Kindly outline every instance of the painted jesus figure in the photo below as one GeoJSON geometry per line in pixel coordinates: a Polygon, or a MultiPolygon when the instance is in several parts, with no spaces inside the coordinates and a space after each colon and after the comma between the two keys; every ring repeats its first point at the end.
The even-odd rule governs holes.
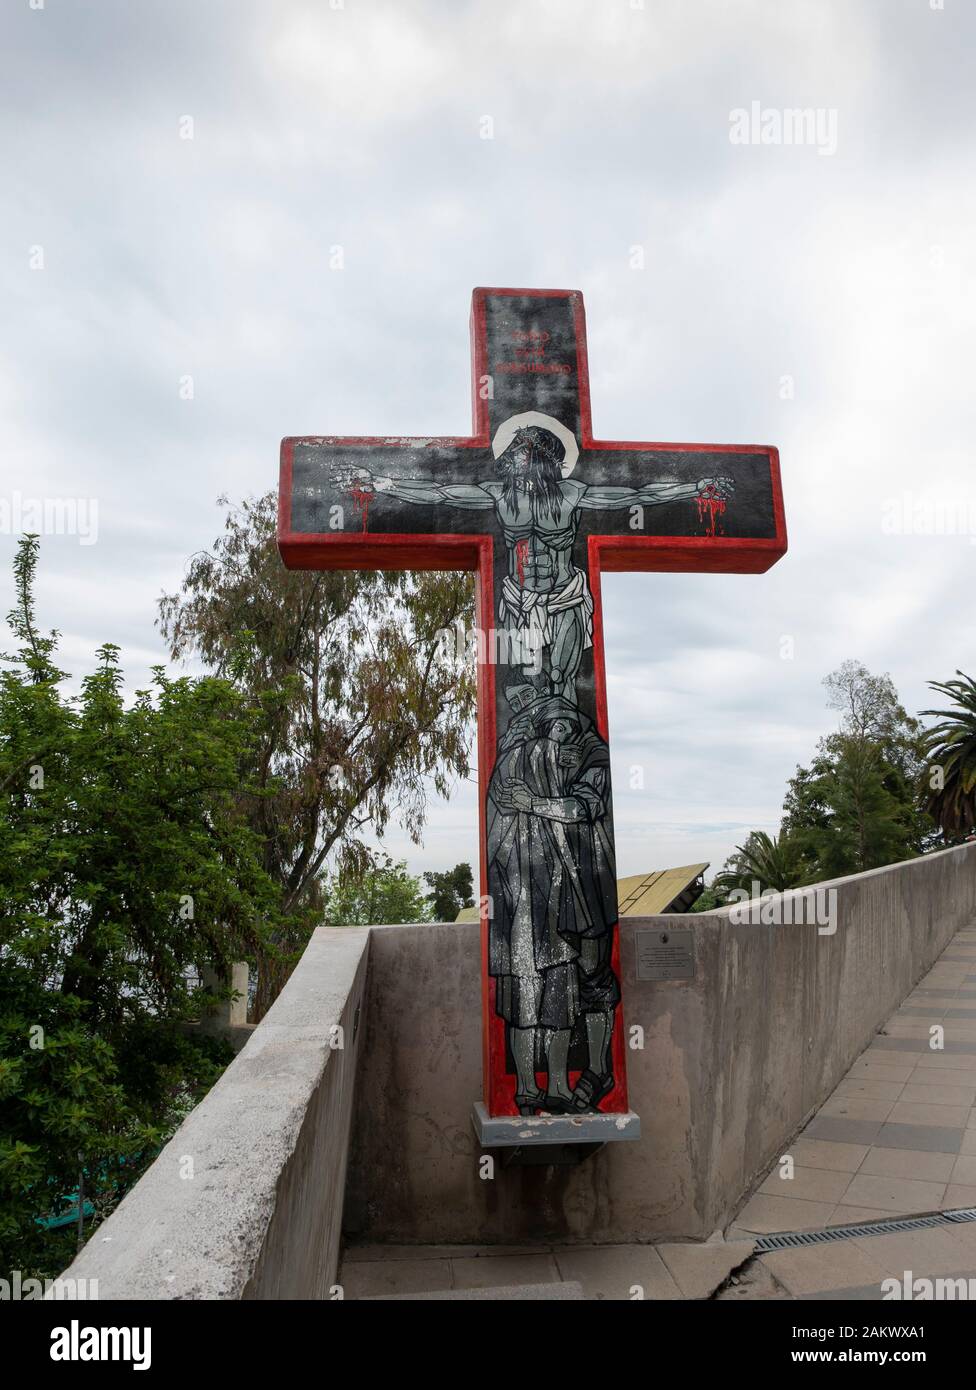
{"type": "Polygon", "coordinates": [[[693,483],[659,481],[633,487],[586,484],[568,475],[580,454],[576,439],[560,421],[535,411],[504,421],[492,442],[498,476],[471,485],[392,478],[361,468],[336,470],[339,485],[410,504],[492,512],[502,532],[508,560],[497,599],[496,629],[508,633],[510,660],[522,672],[503,692],[513,715],[501,737],[487,793],[488,887],[490,901],[488,973],[495,979],[495,1011],[503,1020],[515,1070],[515,1105],[520,1114],[593,1113],[613,1091],[612,1040],[620,990],[611,959],[617,911],[608,748],[581,704],[577,681],[585,651],[593,645],[593,602],[586,571],[572,561],[583,511],[636,508],[702,498],[721,509],[735,486],[730,478],[705,478],[693,483]],[[574,1036],[585,1045],[586,1064],[571,1087],[569,1059],[574,1036]],[[540,1073],[547,1075],[544,1090],[536,1083],[540,1073]]]}
{"type": "Polygon", "coordinates": [[[592,645],[593,602],[585,571],[572,563],[581,512],[660,505],[681,500],[705,498],[724,503],[735,487],[730,478],[704,478],[694,483],[652,482],[636,488],[587,484],[564,475],[568,445],[572,448],[571,467],[579,451],[571,434],[557,420],[538,415],[554,428],[536,423],[518,426],[496,457],[497,477],[470,485],[386,478],[361,467],[345,471],[347,482],[389,498],[420,505],[440,504],[467,510],[493,510],[503,533],[509,561],[496,618],[499,626],[508,621],[521,638],[526,672],[538,673],[541,659],[551,693],[575,700],[575,682],[584,651],[592,645]]]}

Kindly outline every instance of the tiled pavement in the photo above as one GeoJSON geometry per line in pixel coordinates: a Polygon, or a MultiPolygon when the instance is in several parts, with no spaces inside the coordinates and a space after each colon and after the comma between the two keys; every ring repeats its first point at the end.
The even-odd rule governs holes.
{"type": "MultiPolygon", "coordinates": [[[[787,1231],[817,1230],[976,1206],[976,927],[960,931],[797,1138],[784,1151],[793,1168],[779,1161],[738,1215],[728,1233],[730,1238],[787,1231]],[[933,1047],[933,1028],[943,1028],[942,1047],[933,1047]]],[[[757,1260],[794,1297],[879,1298],[879,1280],[911,1270],[915,1276],[959,1275],[976,1278],[976,1223],[858,1238],[763,1254],[757,1260]]]]}
{"type": "Polygon", "coordinates": [[[879,1299],[886,1278],[956,1276],[976,1281],[976,1222],[875,1236],[860,1236],[752,1256],[755,1235],[857,1224],[976,1206],[976,925],[960,932],[785,1153],[793,1160],[792,1177],[780,1176],[785,1166],[778,1162],[737,1216],[724,1240],[698,1244],[600,1247],[365,1247],[347,1250],[340,1278],[346,1298],[452,1289],[579,1281],[587,1299],[630,1299],[636,1284],[647,1299],[710,1298],[721,1287],[720,1298],[879,1299]],[[933,1050],[931,1028],[944,1028],[943,1046],[933,1050]]]}
{"type": "Polygon", "coordinates": [[[732,1233],[749,1234],[812,1229],[964,1207],[976,1207],[976,927],[961,931],[797,1138],[783,1152],[793,1160],[792,1177],[786,1165],[778,1162],[736,1219],[732,1233]],[[932,1049],[932,1027],[944,1028],[943,1048],[932,1049]]]}
{"type": "Polygon", "coordinates": [[[339,1278],[345,1299],[360,1299],[387,1295],[579,1281],[586,1300],[631,1300],[638,1289],[646,1300],[704,1299],[752,1254],[752,1240],[654,1246],[640,1245],[560,1248],[556,1247],[422,1247],[366,1246],[347,1249],[339,1278]]]}

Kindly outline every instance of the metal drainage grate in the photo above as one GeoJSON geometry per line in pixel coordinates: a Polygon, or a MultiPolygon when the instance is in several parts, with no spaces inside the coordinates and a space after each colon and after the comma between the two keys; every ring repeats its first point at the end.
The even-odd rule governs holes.
{"type": "Polygon", "coordinates": [[[976,1208],[971,1208],[967,1209],[958,1209],[944,1213],[946,1220],[950,1222],[969,1222],[976,1221],[976,1208]]]}
{"type": "Polygon", "coordinates": [[[761,1253],[787,1248],[794,1248],[821,1244],[855,1237],[878,1235],[936,1227],[955,1222],[976,1221],[976,1209],[961,1209],[955,1211],[912,1218],[896,1218],[875,1222],[807,1232],[791,1232],[760,1237],[755,1243],[755,1253],[761,1253]]]}

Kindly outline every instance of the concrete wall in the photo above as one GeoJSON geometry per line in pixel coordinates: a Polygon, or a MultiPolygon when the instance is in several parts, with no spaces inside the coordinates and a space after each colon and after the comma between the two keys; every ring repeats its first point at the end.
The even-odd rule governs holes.
{"type": "Polygon", "coordinates": [[[483,1182],[469,1114],[481,1086],[478,928],[467,924],[373,928],[366,1028],[344,1225],[358,1239],[398,1242],[648,1241],[672,1237],[704,1238],[729,1219],[758,1176],[826,1096],[959,928],[976,920],[976,844],[824,885],[837,891],[836,933],[822,936],[816,926],[733,925],[728,908],[717,913],[624,920],[621,927],[626,1021],[644,1028],[645,1049],[628,1053],[630,1102],[642,1119],[642,1140],[612,1145],[577,1168],[496,1168],[495,1179],[483,1182]],[[669,925],[695,929],[695,979],[651,984],[636,979],[635,931],[669,925]]]}
{"type": "Polygon", "coordinates": [[[341,1222],[349,1235],[376,1241],[438,1243],[615,1242],[704,1237],[728,1221],[756,1179],[830,1091],[958,929],[976,920],[976,844],[829,884],[837,891],[837,930],[822,936],[816,926],[736,925],[723,913],[625,920],[621,927],[626,1022],[644,1029],[645,1047],[629,1053],[630,1099],[643,1120],[641,1140],[611,1145],[576,1168],[496,1166],[494,1180],[483,1182],[469,1113],[481,1090],[479,945],[477,925],[451,924],[317,931],[281,997],[235,1061],[65,1275],[98,1280],[101,1298],[328,1298],[335,1279],[341,1222]],[[695,979],[654,984],[636,979],[636,930],[671,926],[694,929],[695,979]],[[342,1024],[345,1047],[330,1048],[330,1029],[342,1024]]]}
{"type": "Polygon", "coordinates": [[[335,1282],[356,1066],[364,1029],[356,1027],[367,976],[369,929],[317,930],[287,986],[241,1052],[108,1221],[99,1229],[64,1277],[98,1279],[100,1298],[158,1299],[326,1298],[335,1282]],[[344,1047],[332,1049],[330,1029],[342,1025],[344,1047]]]}

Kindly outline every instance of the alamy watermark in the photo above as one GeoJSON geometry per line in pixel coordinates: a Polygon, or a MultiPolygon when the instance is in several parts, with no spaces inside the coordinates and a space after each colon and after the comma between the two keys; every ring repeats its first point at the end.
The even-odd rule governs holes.
{"type": "Polygon", "coordinates": [[[18,490],[8,496],[0,496],[0,534],[17,535],[28,533],[40,535],[68,535],[77,536],[81,545],[94,545],[98,537],[98,502],[95,498],[25,497],[18,490]]]}
{"type": "Polygon", "coordinates": [[[728,895],[729,902],[735,904],[730,910],[729,921],[735,925],[789,926],[817,925],[819,935],[834,935],[837,928],[837,889],[813,887],[779,893],[772,890],[762,890],[758,881],[753,881],[750,889],[741,888],[732,890],[728,895]]]}
{"type": "Polygon", "coordinates": [[[451,627],[440,629],[436,635],[440,656],[446,661],[458,661],[483,665],[507,665],[521,667],[526,673],[541,674],[546,631],[542,626],[482,629],[478,627],[467,628],[459,618],[451,627]]]}
{"type": "Polygon", "coordinates": [[[880,1285],[883,1300],[926,1301],[976,1301],[976,1278],[963,1276],[953,1277],[914,1277],[912,1270],[905,1270],[901,1280],[894,1277],[882,1280],[880,1285]]]}
{"type": "Polygon", "coordinates": [[[15,1269],[10,1272],[10,1278],[0,1278],[0,1301],[32,1301],[37,1300],[98,1301],[98,1280],[77,1279],[24,1277],[21,1270],[15,1269]]]}
{"type": "Polygon", "coordinates": [[[787,108],[763,107],[760,101],[754,99],[748,108],[733,108],[729,114],[729,140],[731,144],[743,145],[804,146],[815,147],[819,156],[831,156],[836,153],[838,140],[838,112],[836,108],[787,108]]]}
{"type": "Polygon", "coordinates": [[[881,505],[881,528],[884,535],[911,536],[965,536],[976,544],[976,493],[970,496],[950,497],[930,491],[919,493],[906,490],[898,496],[885,499],[881,505]]]}

